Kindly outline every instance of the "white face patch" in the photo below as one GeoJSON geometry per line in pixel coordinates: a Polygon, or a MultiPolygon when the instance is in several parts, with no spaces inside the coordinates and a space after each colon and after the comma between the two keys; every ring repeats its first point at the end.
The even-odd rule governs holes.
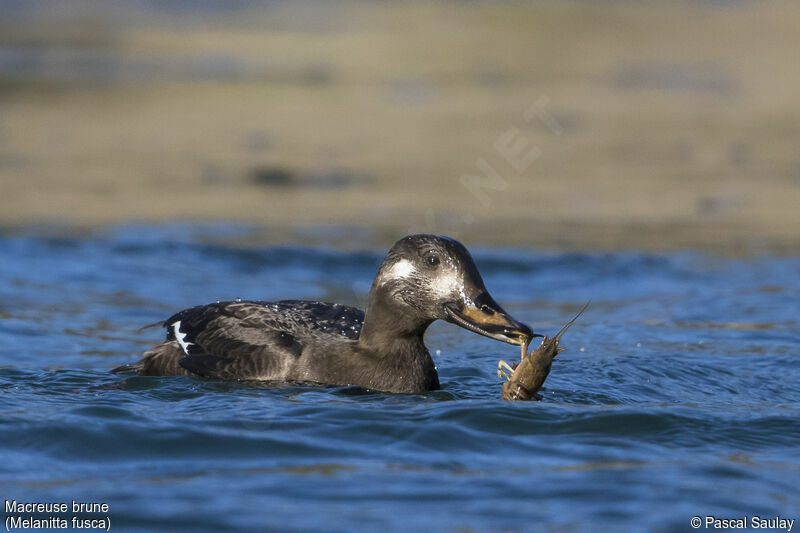
{"type": "Polygon", "coordinates": [[[437,297],[444,298],[463,290],[461,281],[457,273],[451,270],[446,270],[448,271],[442,272],[432,279],[430,284],[431,290],[437,297]]]}
{"type": "Polygon", "coordinates": [[[180,331],[181,321],[175,321],[172,325],[174,335],[183,352],[187,355],[189,355],[188,350],[189,345],[190,346],[194,344],[189,342],[184,341],[187,334],[180,331]]]}
{"type": "Polygon", "coordinates": [[[411,262],[405,259],[403,259],[393,264],[391,268],[386,271],[383,277],[387,280],[392,279],[402,279],[410,277],[416,273],[416,269],[411,262]]]}

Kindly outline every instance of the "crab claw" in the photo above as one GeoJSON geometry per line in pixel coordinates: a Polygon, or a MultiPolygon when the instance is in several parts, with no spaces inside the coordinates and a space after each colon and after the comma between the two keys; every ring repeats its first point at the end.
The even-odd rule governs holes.
{"type": "Polygon", "coordinates": [[[502,379],[511,380],[511,375],[515,370],[518,365],[512,361],[510,364],[501,359],[498,363],[498,367],[497,372],[498,378],[502,379]]]}

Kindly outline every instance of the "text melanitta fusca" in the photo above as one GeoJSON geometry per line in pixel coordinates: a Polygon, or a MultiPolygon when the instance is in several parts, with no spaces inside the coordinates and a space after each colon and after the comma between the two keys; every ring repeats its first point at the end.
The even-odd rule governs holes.
{"type": "Polygon", "coordinates": [[[214,379],[312,382],[331,385],[353,385],[376,390],[399,393],[416,393],[439,388],[437,371],[423,340],[424,333],[433,320],[442,319],[491,338],[518,345],[525,343],[534,335],[530,328],[509,316],[488,293],[470,254],[462,244],[452,238],[430,235],[412,235],[399,240],[389,251],[381,265],[370,289],[366,311],[338,304],[306,301],[280,301],[276,302],[236,301],[213,303],[184,310],[164,321],[168,336],[164,342],[145,352],[141,361],[116,368],[114,372],[135,371],[142,375],[197,375],[214,379]]]}

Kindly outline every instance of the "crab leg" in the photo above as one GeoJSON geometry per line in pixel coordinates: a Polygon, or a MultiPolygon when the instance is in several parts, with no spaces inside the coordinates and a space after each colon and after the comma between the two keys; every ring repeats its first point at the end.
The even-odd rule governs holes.
{"type": "Polygon", "coordinates": [[[521,345],[521,354],[520,363],[527,355],[527,350],[531,340],[529,337],[528,339],[524,341],[521,345]]]}
{"type": "Polygon", "coordinates": [[[511,376],[515,370],[517,365],[512,362],[511,365],[503,360],[498,361],[498,371],[497,369],[498,378],[510,380],[511,376]]]}

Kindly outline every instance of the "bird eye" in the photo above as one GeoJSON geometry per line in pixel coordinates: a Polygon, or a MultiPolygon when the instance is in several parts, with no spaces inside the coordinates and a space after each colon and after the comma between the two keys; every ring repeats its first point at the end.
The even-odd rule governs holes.
{"type": "Polygon", "coordinates": [[[438,256],[434,254],[431,254],[427,255],[426,260],[427,264],[432,267],[436,267],[440,262],[440,260],[438,256]]]}

